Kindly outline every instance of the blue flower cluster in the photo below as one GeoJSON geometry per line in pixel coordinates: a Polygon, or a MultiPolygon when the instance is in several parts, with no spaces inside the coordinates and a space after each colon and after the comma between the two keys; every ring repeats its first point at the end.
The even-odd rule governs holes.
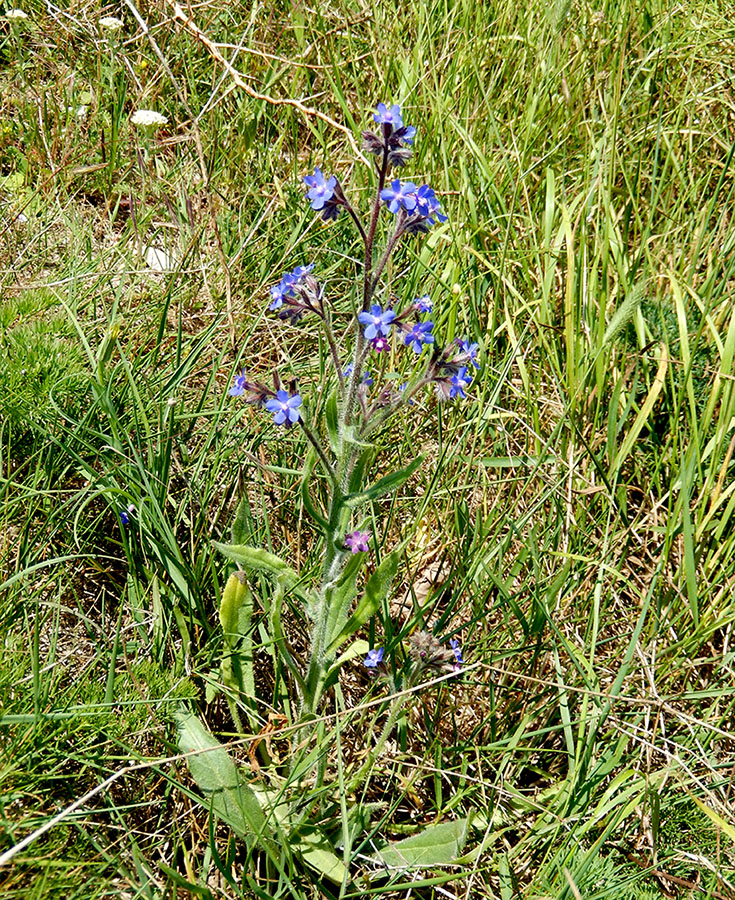
{"type": "Polygon", "coordinates": [[[390,185],[381,191],[381,198],[391,213],[396,214],[403,213],[403,227],[407,233],[416,233],[428,231],[437,221],[446,222],[448,217],[441,211],[441,205],[434,192],[428,185],[417,186],[411,181],[403,183],[399,180],[393,180],[390,185]]]}
{"type": "MultiPolygon", "coordinates": [[[[368,401],[368,389],[375,381],[365,366],[365,357],[359,355],[340,373],[342,381],[353,378],[354,366],[360,364],[361,376],[358,382],[349,386],[347,395],[356,398],[367,421],[376,410],[397,407],[402,402],[413,405],[416,392],[423,386],[433,383],[440,398],[466,398],[473,379],[472,369],[478,369],[478,345],[462,338],[446,348],[437,347],[434,321],[421,319],[433,312],[433,302],[428,294],[418,297],[400,311],[393,308],[398,301],[393,295],[386,306],[374,301],[374,292],[383,270],[400,237],[427,231],[438,222],[447,222],[439,200],[429,185],[386,178],[391,168],[403,166],[411,157],[416,128],[405,124],[400,105],[380,102],[372,116],[377,131],[363,131],[364,149],[375,155],[379,178],[370,225],[364,224],[359,212],[349,202],[336,175],[328,175],[319,167],[303,178],[310,207],[325,220],[334,219],[343,208],[354,221],[365,244],[366,260],[371,261],[378,213],[383,205],[395,217],[395,226],[379,265],[371,270],[372,262],[367,263],[362,309],[357,316],[363,339],[378,353],[389,350],[393,329],[401,336],[404,345],[420,356],[428,346],[431,351],[424,374],[397,389],[389,384],[383,387],[368,401]]],[[[333,313],[325,304],[323,289],[312,274],[315,265],[311,262],[283,274],[279,282],[270,287],[270,311],[294,323],[310,311],[321,317],[333,361],[340,368],[337,338],[332,329],[333,313]]],[[[300,422],[311,444],[319,443],[301,418],[302,399],[294,384],[286,391],[275,372],[273,389],[249,380],[244,372],[236,376],[228,394],[271,412],[275,424],[287,428],[300,422]]]]}
{"type": "Polygon", "coordinates": [[[314,268],[314,263],[304,266],[298,266],[291,272],[285,273],[282,277],[280,282],[270,288],[272,302],[269,307],[272,312],[282,307],[285,299],[295,297],[297,292],[297,288],[303,283],[307,275],[312,272],[314,268]]]}
{"type": "Polygon", "coordinates": [[[404,124],[400,106],[396,104],[389,105],[380,102],[373,116],[374,122],[380,126],[380,134],[370,131],[363,131],[363,147],[366,151],[379,157],[383,157],[391,166],[398,167],[405,165],[412,156],[412,146],[416,131],[415,127],[404,124]]]}

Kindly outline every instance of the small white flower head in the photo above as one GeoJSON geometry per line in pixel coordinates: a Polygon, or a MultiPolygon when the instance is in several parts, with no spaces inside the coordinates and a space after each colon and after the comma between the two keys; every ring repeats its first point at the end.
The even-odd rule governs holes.
{"type": "Polygon", "coordinates": [[[134,112],[131,119],[132,124],[144,128],[148,128],[159,127],[168,124],[168,118],[157,111],[141,109],[134,112]]]}
{"type": "Polygon", "coordinates": [[[4,18],[11,20],[23,20],[28,19],[28,16],[23,10],[15,8],[8,11],[4,14],[4,18]]]}
{"type": "Polygon", "coordinates": [[[89,106],[85,105],[81,105],[75,108],[74,115],[79,120],[84,120],[87,118],[89,106]]]}
{"type": "Polygon", "coordinates": [[[113,32],[117,31],[124,26],[124,22],[119,18],[112,16],[101,17],[99,21],[99,26],[106,31],[113,32]]]}

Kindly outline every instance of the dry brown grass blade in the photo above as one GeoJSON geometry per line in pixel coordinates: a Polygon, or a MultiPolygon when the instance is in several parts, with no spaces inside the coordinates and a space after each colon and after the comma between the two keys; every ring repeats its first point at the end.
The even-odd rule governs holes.
{"type": "Polygon", "coordinates": [[[251,88],[243,76],[222,54],[218,48],[204,32],[199,28],[190,15],[174,0],[166,0],[174,15],[174,19],[181,23],[187,30],[201,42],[216,61],[227,71],[234,83],[252,98],[274,106],[290,106],[296,109],[305,117],[319,119],[345,135],[354,154],[365,163],[369,163],[362,153],[350,130],[345,126],[318,110],[305,106],[300,100],[289,98],[274,98],[260,93],[251,88]]]}

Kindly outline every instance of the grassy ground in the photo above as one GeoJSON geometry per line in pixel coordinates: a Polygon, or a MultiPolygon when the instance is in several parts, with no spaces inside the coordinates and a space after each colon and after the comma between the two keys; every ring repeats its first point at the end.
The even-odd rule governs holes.
{"type": "MultiPolygon", "coordinates": [[[[218,685],[217,601],[227,569],[209,542],[226,535],[243,494],[252,539],[308,571],[320,556],[298,498],[303,438],[277,435],[267,420],[226,396],[234,373],[282,367],[311,392],[320,383],[323,349],[314,338],[266,319],[267,288],[288,267],[315,259],[337,295],[356,273],[357,242],[347,220],[323,227],[306,209],[299,177],[324,162],[363,197],[371,179],[351,147],[377,101],[396,99],[419,132],[410,177],[429,180],[442,197],[450,224],[399,255],[390,284],[402,298],[431,292],[443,334],[480,341],[483,363],[469,405],[440,407],[429,397],[382,439],[385,471],[426,451],[426,462],[393,504],[374,506],[375,530],[386,543],[413,533],[393,598],[369,628],[389,643],[421,626],[461,638],[469,668],[463,680],[415,696],[366,788],[365,798],[382,805],[355,843],[344,897],[627,898],[735,896],[733,773],[735,509],[733,152],[735,5],[717,0],[607,0],[521,4],[471,0],[434,0],[402,6],[341,0],[329,5],[206,3],[188,6],[177,21],[174,3],[49,6],[29,0],[25,20],[0,20],[0,395],[1,471],[0,854],[127,766],[135,766],[66,815],[0,870],[4,898],[324,896],[328,889],[313,871],[294,865],[277,885],[262,881],[258,857],[244,851],[197,806],[186,766],[174,760],[173,710],[187,701],[224,741],[234,728],[218,685]],[[469,813],[474,816],[462,864],[386,876],[365,861],[374,842],[469,813]],[[170,124],[148,136],[129,123],[140,107],[165,113],[170,124]],[[100,30],[101,15],[122,16],[122,31],[100,30]],[[137,510],[127,530],[117,515],[131,503],[137,510]]],[[[374,714],[360,705],[382,691],[356,664],[340,685],[346,706],[358,707],[335,732],[334,767],[363,760],[374,714]]],[[[278,730],[285,692],[279,664],[263,649],[256,658],[264,727],[278,730]]],[[[305,622],[294,605],[285,626],[297,650],[305,622]]],[[[324,826],[339,832],[340,807],[324,826]]]]}

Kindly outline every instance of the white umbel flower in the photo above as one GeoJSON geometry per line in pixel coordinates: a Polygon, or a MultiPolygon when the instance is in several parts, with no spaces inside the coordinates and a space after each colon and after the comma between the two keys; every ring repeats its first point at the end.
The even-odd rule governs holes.
{"type": "Polygon", "coordinates": [[[168,118],[155,111],[142,109],[134,112],[131,118],[131,123],[142,128],[151,127],[159,127],[168,124],[168,118]]]}
{"type": "Polygon", "coordinates": [[[108,31],[114,32],[123,27],[124,23],[121,19],[111,16],[101,17],[99,21],[100,27],[108,31]]]}
{"type": "Polygon", "coordinates": [[[23,20],[28,19],[28,15],[24,11],[20,9],[11,9],[4,14],[4,18],[12,20],[23,20]]]}

